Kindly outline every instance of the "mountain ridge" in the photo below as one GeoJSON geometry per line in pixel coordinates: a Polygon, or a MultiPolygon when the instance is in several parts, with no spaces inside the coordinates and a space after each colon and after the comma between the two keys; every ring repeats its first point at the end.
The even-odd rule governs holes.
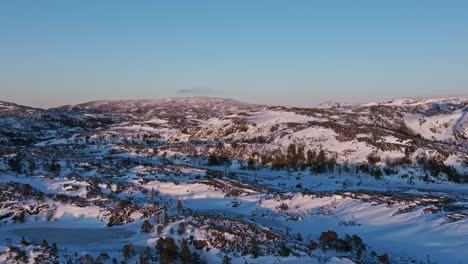
{"type": "Polygon", "coordinates": [[[306,107],[300,107],[292,105],[287,106],[272,104],[266,104],[248,103],[237,99],[225,97],[197,96],[176,97],[160,98],[121,99],[113,99],[95,100],[74,104],[70,104],[49,108],[42,108],[19,104],[12,101],[0,101],[0,104],[13,104],[17,106],[40,110],[51,110],[79,108],[98,106],[113,103],[120,103],[127,104],[129,103],[152,104],[168,102],[198,101],[198,103],[208,102],[212,101],[234,103],[245,105],[251,105],[271,107],[279,106],[297,108],[317,108],[330,107],[326,105],[331,105],[351,107],[365,106],[382,105],[390,105],[398,106],[398,102],[413,102],[423,104],[427,104],[447,101],[448,102],[452,101],[463,102],[468,102],[468,94],[463,94],[459,95],[437,96],[413,96],[397,97],[389,99],[379,100],[366,103],[355,103],[335,101],[325,101],[320,103],[316,106],[306,107]]]}
{"type": "MultiPolygon", "coordinates": [[[[161,248],[182,246],[195,254],[183,254],[215,264],[232,259],[234,263],[273,263],[277,262],[326,264],[333,263],[375,263],[390,259],[396,264],[426,263],[429,255],[436,261],[450,260],[455,263],[464,258],[463,247],[468,241],[468,210],[466,186],[468,182],[468,133],[467,102],[462,99],[415,100],[403,99],[368,105],[351,105],[331,103],[320,108],[307,108],[248,104],[229,99],[198,97],[154,100],[97,101],[50,109],[36,109],[0,101],[0,237],[0,257],[0,264],[22,256],[31,256],[44,263],[96,263],[110,264],[119,260],[156,262],[158,258],[167,257],[161,248]],[[457,245],[440,241],[461,241],[457,245]],[[92,248],[82,246],[96,241],[92,248]],[[441,249],[434,252],[435,243],[441,249]],[[426,232],[413,232],[422,228],[426,232]]],[[[172,256],[180,259],[183,253],[175,250],[172,256]]]]}

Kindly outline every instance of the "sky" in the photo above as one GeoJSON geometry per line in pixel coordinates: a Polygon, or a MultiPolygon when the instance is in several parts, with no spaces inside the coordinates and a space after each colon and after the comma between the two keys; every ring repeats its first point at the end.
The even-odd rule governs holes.
{"type": "Polygon", "coordinates": [[[405,96],[436,96],[468,93],[468,1],[396,0],[389,1],[285,0],[188,1],[50,0],[2,0],[0,4],[0,100],[40,107],[51,107],[94,100],[115,99],[161,98],[181,96],[209,96],[233,98],[248,102],[305,106],[313,106],[323,101],[366,102],[405,96]]]}

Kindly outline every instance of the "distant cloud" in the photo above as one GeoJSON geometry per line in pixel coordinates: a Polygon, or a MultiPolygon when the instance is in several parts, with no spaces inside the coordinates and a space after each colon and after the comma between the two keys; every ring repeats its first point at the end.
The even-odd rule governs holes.
{"type": "Polygon", "coordinates": [[[177,94],[192,95],[211,95],[215,93],[215,90],[212,89],[207,87],[192,87],[194,88],[181,89],[176,91],[177,94]]]}

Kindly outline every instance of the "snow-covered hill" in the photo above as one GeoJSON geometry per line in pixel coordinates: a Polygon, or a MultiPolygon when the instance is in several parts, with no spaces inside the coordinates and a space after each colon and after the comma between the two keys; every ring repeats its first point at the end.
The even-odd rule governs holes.
{"type": "Polygon", "coordinates": [[[327,103],[315,108],[304,108],[248,104],[229,99],[202,97],[144,100],[98,101],[52,109],[37,109],[0,101],[0,263],[114,263],[120,261],[131,263],[204,263],[436,263],[463,263],[467,256],[464,250],[468,243],[468,99],[464,97],[442,98],[405,98],[361,105],[327,103]]]}
{"type": "Polygon", "coordinates": [[[258,109],[262,106],[253,105],[230,99],[207,97],[178,97],[180,98],[158,99],[132,100],[100,101],[95,101],[77,105],[61,107],[57,109],[80,110],[98,110],[106,113],[127,115],[131,118],[141,120],[147,120],[156,117],[164,116],[168,118],[200,119],[204,119],[208,117],[228,115],[233,113],[237,113],[241,111],[249,111],[254,109],[258,109]]]}

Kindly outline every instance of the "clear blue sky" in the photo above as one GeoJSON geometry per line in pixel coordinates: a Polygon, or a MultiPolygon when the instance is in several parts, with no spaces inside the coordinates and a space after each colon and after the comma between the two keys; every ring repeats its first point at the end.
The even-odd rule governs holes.
{"type": "Polygon", "coordinates": [[[393,97],[468,93],[468,1],[432,0],[352,1],[345,0],[303,1],[246,1],[129,1],[43,0],[39,1],[5,0],[0,2],[0,99],[36,106],[47,107],[98,99],[143,98],[201,95],[237,98],[244,101],[307,106],[326,100],[341,101],[367,101],[393,97]]]}

